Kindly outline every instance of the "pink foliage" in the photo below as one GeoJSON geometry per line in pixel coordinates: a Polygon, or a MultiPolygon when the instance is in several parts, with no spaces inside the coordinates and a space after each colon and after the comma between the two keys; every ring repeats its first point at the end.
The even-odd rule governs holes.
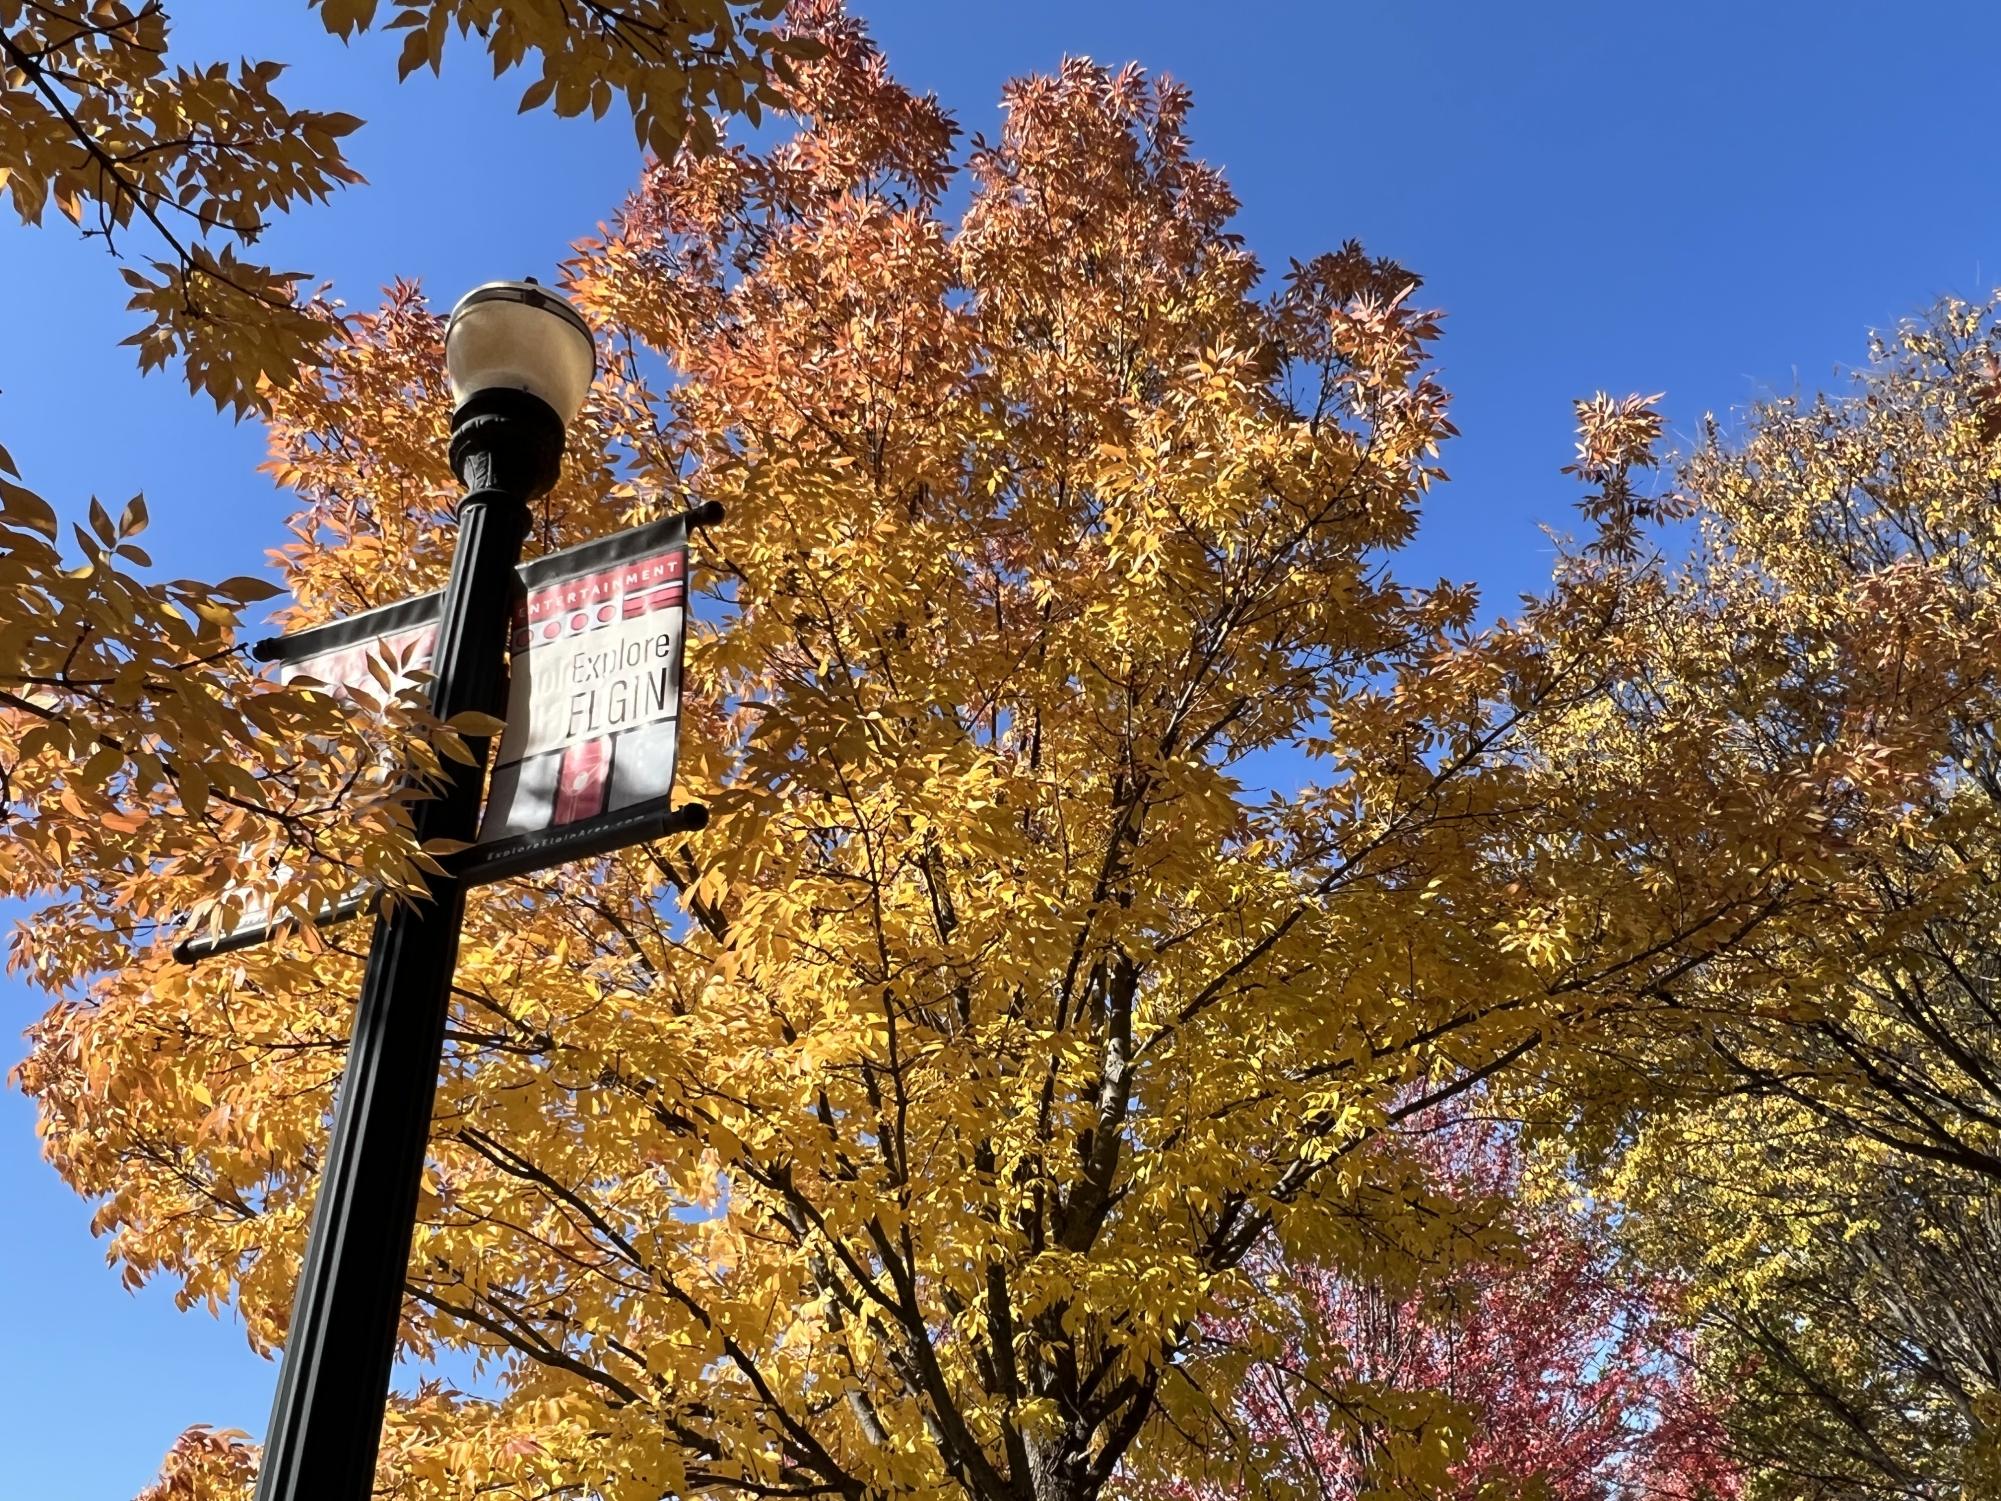
{"type": "MultiPolygon", "coordinates": [[[[1740,1489],[1717,1411],[1694,1390],[1686,1331],[1676,1323],[1667,1290],[1635,1280],[1615,1263],[1602,1219],[1590,1210],[1521,1207],[1522,1163],[1509,1128],[1462,1119],[1408,1140],[1422,1176],[1441,1194],[1495,1203],[1515,1253],[1475,1252],[1444,1271],[1449,1295],[1440,1298],[1434,1268],[1431,1299],[1388,1294],[1325,1268],[1290,1264],[1274,1252],[1256,1269],[1291,1329],[1277,1354],[1253,1363],[1231,1413],[1250,1472],[1301,1494],[1336,1501],[1367,1494],[1394,1468],[1385,1458],[1398,1436],[1417,1441],[1440,1423],[1440,1409],[1420,1394],[1443,1396],[1457,1410],[1465,1447],[1442,1491],[1448,1496],[1523,1495],[1558,1501],[1733,1501],[1740,1489]]],[[[1242,1493],[1240,1483],[1169,1487],[1190,1501],[1242,1493]]],[[[1226,1345],[1241,1331],[1218,1326],[1210,1333],[1226,1345]]]]}

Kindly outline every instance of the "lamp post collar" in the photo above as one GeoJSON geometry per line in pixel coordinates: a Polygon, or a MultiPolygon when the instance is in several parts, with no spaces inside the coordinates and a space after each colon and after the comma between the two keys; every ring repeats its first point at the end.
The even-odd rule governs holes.
{"type": "Polygon", "coordinates": [[[473,392],[453,413],[449,454],[453,471],[469,494],[501,491],[525,504],[548,492],[559,475],[565,444],[565,424],[548,404],[528,391],[496,387],[473,392]]]}

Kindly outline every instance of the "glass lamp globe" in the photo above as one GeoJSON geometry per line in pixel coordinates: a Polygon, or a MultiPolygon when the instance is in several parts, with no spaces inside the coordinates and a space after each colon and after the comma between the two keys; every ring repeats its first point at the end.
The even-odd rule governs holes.
{"type": "Polygon", "coordinates": [[[454,403],[459,406],[480,390],[505,389],[526,391],[546,403],[566,427],[586,399],[595,371],[595,349],[589,328],[579,313],[562,297],[533,282],[489,282],[464,295],[452,311],[445,332],[445,358],[454,403]]]}

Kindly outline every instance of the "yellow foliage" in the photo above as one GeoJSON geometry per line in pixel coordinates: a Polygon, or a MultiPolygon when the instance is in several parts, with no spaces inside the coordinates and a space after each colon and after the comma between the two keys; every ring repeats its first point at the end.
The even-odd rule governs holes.
{"type": "Polygon", "coordinates": [[[1626,646],[1632,687],[1542,746],[1558,764],[1659,764],[1681,739],[1698,736],[1727,775],[1699,819],[1659,833],[1715,850],[1741,838],[1779,883],[1772,909],[1730,952],[1664,986],[1656,1025],[1611,1036],[1584,1088],[1547,1103],[1588,1126],[1582,1144],[1600,1150],[1598,1186],[1625,1204],[1628,1249],[1685,1282],[1706,1380],[1727,1399],[1752,1498],[1792,1498],[1804,1472],[1834,1487],[1944,1495],[1989,1463],[1993,1333],[2001,1314],[1989,1270],[2001,1248],[2001,1148],[1994,891],[2001,771],[1995,736],[2001,621],[1994,588],[2001,552],[1994,499],[2000,465],[1995,307],[1950,303],[1878,340],[1848,393],[1776,401],[1751,412],[1737,435],[1712,424],[1682,473],[1680,507],[1696,513],[1700,543],[1687,567],[1653,581],[1655,629],[1626,646]],[[1750,825],[1789,805],[1785,821],[1752,834],[1750,825]]]}
{"type": "MultiPolygon", "coordinates": [[[[1533,1063],[1544,1083],[1591,1073],[1619,1027],[1684,1027],[1677,989],[1707,966],[1820,921],[1804,891],[1846,847],[1829,836],[1827,760],[1762,749],[1688,692],[1650,730],[1633,712],[1658,643],[1718,652],[1628,544],[1634,469],[1655,433],[1644,403],[1590,406],[1579,472],[1597,486],[1598,541],[1521,620],[1475,634],[1470,589],[1410,589],[1389,575],[1451,429],[1413,276],[1350,247],[1295,267],[1271,292],[1229,224],[1235,200],[1187,140],[1181,87],[1079,61],[1009,87],[1001,132],[955,161],[950,117],[893,83],[859,25],[821,2],[796,6],[790,140],[665,156],[603,240],[579,246],[570,285],[600,333],[603,375],[532,535],[544,550],[712,498],[729,520],[697,541],[681,764],[684,794],[712,810],[706,831],[483,891],[468,914],[400,1343],[407,1352],[476,1351],[496,1379],[491,1403],[428,1391],[396,1407],[382,1458],[384,1484],[417,1501],[527,1477],[623,1501],[700,1491],[1089,1498],[1140,1443],[1171,1465],[1179,1433],[1226,1433],[1228,1393],[1190,1391],[1184,1363],[1202,1319],[1251,1311],[1243,1260],[1265,1236],[1365,1283],[1404,1281],[1473,1232],[1379,1148],[1401,1121],[1533,1063]],[[1310,756],[1317,781],[1293,797],[1254,793],[1263,757],[1310,756]]],[[[88,1196],[127,1271],[233,1307],[260,1348],[281,1343],[365,935],[345,929],[182,970],[131,934],[54,970],[90,986],[39,1024],[23,1074],[55,1165],[88,1196]]],[[[323,619],[434,585],[449,547],[437,318],[403,287],[271,400],[274,471],[302,500],[284,560],[299,622],[323,619]]],[[[1460,1415],[1428,1393],[1379,1392],[1396,1434],[1383,1493],[1444,1474],[1460,1415]]],[[[1905,720],[1892,713],[1848,752],[1887,757],[1856,809],[1894,808],[1905,720]]],[[[197,888],[172,867],[125,888],[165,912],[197,888]]],[[[448,11],[406,10],[424,61],[448,11]]],[[[244,794],[208,762],[209,803],[244,794]]],[[[326,5],[337,30],[373,8],[326,5]]]]}
{"type": "MultiPolygon", "coordinates": [[[[272,91],[284,65],[270,61],[181,65],[171,51],[171,12],[160,0],[0,0],[0,184],[25,224],[42,223],[49,207],[115,250],[130,232],[157,240],[151,273],[128,267],[132,309],[149,318],[133,339],[144,369],[181,359],[191,388],[238,412],[263,408],[265,383],[284,385],[338,327],[333,309],[297,298],[306,276],[240,260],[276,216],[361,179],[341,154],[340,141],[363,123],[349,113],[290,109],[272,91]]],[[[696,150],[712,149],[717,135],[711,109],[750,116],[779,103],[778,85],[812,44],[775,28],[784,0],[623,0],[574,8],[526,0],[429,0],[396,7],[384,29],[405,31],[398,77],[424,66],[439,71],[450,34],[477,34],[498,75],[522,65],[541,69],[520,107],[602,118],[616,99],[631,116],[640,145],[666,157],[686,140],[696,150]]],[[[379,0],[310,0],[329,32],[345,40],[377,24],[379,0]]]]}

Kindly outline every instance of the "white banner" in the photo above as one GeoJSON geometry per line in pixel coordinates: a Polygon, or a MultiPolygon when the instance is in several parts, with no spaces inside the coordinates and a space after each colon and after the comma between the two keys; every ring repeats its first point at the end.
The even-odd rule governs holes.
{"type": "Polygon", "coordinates": [[[517,610],[510,665],[509,705],[479,837],[481,844],[559,827],[668,797],[677,753],[681,665],[686,625],[686,533],[676,524],[673,536],[641,536],[653,527],[590,545],[588,559],[560,553],[524,568],[525,595],[517,610]],[[610,553],[606,544],[637,540],[610,553]]]}

